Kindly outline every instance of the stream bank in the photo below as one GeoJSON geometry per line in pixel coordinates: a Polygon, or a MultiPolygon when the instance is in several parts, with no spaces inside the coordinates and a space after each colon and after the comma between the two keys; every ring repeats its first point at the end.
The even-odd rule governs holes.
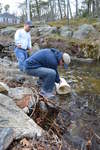
{"type": "MultiPolygon", "coordinates": [[[[54,105],[41,97],[39,97],[39,102],[36,106],[33,114],[28,114],[35,122],[38,125],[46,132],[42,137],[33,139],[28,138],[22,138],[18,140],[14,140],[12,144],[10,145],[9,150],[21,150],[26,148],[29,150],[33,149],[34,146],[38,149],[60,149],[64,150],[70,148],[70,150],[76,150],[74,149],[83,150],[88,150],[87,146],[93,150],[100,150],[100,138],[99,140],[100,134],[100,92],[100,64],[95,62],[89,64],[87,63],[78,63],[72,62],[66,73],[62,68],[59,68],[60,75],[65,78],[72,88],[72,93],[68,95],[62,96],[57,95],[56,99],[52,102],[56,105],[54,105]],[[42,102],[42,106],[41,108],[40,102],[42,102]],[[46,104],[45,108],[44,102],[46,104]]],[[[14,91],[11,96],[18,102],[20,100],[27,103],[30,98],[30,92],[25,90],[26,95],[19,99],[18,95],[21,96],[21,93],[18,94],[23,86],[27,88],[34,87],[38,92],[38,88],[35,86],[36,82],[33,78],[23,74],[17,69],[17,64],[13,63],[6,59],[2,59],[1,64],[6,67],[1,67],[2,69],[0,73],[0,81],[7,84],[11,88],[15,88],[11,90],[14,91]],[[18,98],[19,100],[15,99],[18,98]]],[[[24,108],[23,103],[16,103],[22,110],[23,106],[24,108]]],[[[2,93],[6,95],[8,93],[2,93]]]]}

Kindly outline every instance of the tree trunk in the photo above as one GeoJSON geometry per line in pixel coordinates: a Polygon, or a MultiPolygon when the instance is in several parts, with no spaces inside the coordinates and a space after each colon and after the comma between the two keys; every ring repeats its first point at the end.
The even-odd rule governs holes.
{"type": "Polygon", "coordinates": [[[38,16],[38,20],[40,20],[40,13],[38,0],[35,0],[36,4],[36,7],[38,16]]]}
{"type": "Polygon", "coordinates": [[[67,0],[67,14],[68,26],[69,24],[69,0],[67,0]]]}
{"type": "Polygon", "coordinates": [[[63,17],[62,16],[62,12],[61,7],[60,0],[58,0],[58,5],[60,13],[61,20],[63,17]]]}
{"type": "Polygon", "coordinates": [[[26,0],[26,6],[27,10],[26,8],[27,12],[27,20],[30,21],[30,0],[26,0]]]}
{"type": "Polygon", "coordinates": [[[100,17],[100,11],[99,8],[100,10],[99,6],[100,4],[99,0],[96,0],[96,13],[97,17],[100,17]]]}
{"type": "Polygon", "coordinates": [[[54,13],[53,8],[54,10],[52,3],[52,1],[50,0],[49,4],[50,6],[51,12],[51,16],[53,22],[54,19],[54,13]]]}
{"type": "Polygon", "coordinates": [[[73,18],[72,13],[71,6],[70,5],[70,1],[69,3],[69,7],[70,17],[73,18]]]}
{"type": "Polygon", "coordinates": [[[76,0],[76,19],[78,16],[78,0],[76,0]]]}

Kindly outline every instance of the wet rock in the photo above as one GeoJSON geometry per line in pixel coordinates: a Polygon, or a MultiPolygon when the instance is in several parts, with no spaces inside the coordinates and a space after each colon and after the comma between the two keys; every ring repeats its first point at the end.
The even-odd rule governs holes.
{"type": "Polygon", "coordinates": [[[56,121],[56,122],[59,127],[61,133],[64,134],[68,127],[71,123],[71,117],[69,113],[69,112],[62,110],[61,110],[58,115],[56,121]]]}
{"type": "Polygon", "coordinates": [[[73,147],[78,149],[81,150],[79,149],[83,150],[86,150],[86,141],[82,138],[78,136],[71,136],[71,135],[67,133],[67,134],[64,135],[64,139],[70,144],[74,146],[73,147]]]}
{"type": "Polygon", "coordinates": [[[18,107],[16,105],[14,101],[10,98],[2,94],[0,94],[0,127],[3,128],[9,128],[9,127],[13,129],[15,133],[15,138],[18,139],[24,137],[29,137],[27,138],[31,137],[30,138],[37,136],[41,136],[41,135],[43,132],[43,130],[31,119],[18,107]]]}
{"type": "Polygon", "coordinates": [[[62,27],[61,27],[60,31],[60,35],[67,38],[67,37],[70,38],[72,37],[73,33],[72,29],[66,26],[62,27]]]}
{"type": "Polygon", "coordinates": [[[0,150],[6,150],[12,142],[14,138],[14,132],[12,128],[0,128],[0,150]]]}
{"type": "Polygon", "coordinates": [[[73,37],[73,38],[82,40],[82,39],[86,38],[89,34],[90,33],[95,33],[96,32],[94,27],[92,25],[84,24],[80,26],[77,31],[74,32],[73,37]]]}

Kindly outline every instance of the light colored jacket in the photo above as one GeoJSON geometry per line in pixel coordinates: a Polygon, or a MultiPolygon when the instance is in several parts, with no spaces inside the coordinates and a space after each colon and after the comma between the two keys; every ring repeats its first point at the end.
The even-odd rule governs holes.
{"type": "Polygon", "coordinates": [[[31,49],[32,47],[31,43],[31,39],[30,32],[26,32],[24,29],[20,29],[16,31],[15,36],[15,45],[18,46],[16,45],[21,45],[21,48],[26,50],[27,49],[31,49]]]}

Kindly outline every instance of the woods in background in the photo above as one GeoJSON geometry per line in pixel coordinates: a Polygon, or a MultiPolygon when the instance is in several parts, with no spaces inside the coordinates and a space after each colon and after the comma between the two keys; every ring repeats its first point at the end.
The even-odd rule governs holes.
{"type": "MultiPolygon", "coordinates": [[[[100,1],[98,0],[30,0],[30,9],[31,19],[35,20],[39,19],[38,20],[52,21],[64,18],[70,19],[70,18],[87,17],[99,17],[100,15],[100,1]],[[75,9],[73,12],[74,7],[75,9]]],[[[22,17],[26,15],[26,11],[22,8],[25,8],[25,3],[26,5],[27,0],[24,3],[19,6],[23,11],[23,13],[22,17]]]]}
{"type": "MultiPolygon", "coordinates": [[[[95,17],[99,18],[100,16],[100,0],[29,0],[30,2],[30,11],[31,19],[34,20],[38,20],[53,21],[58,20],[63,18],[72,19],[70,18],[87,17],[95,17]]],[[[21,19],[24,21],[26,17],[26,11],[27,13],[26,5],[28,0],[23,1],[25,2],[19,4],[19,8],[21,12],[21,19]]],[[[3,10],[8,11],[9,9],[9,5],[4,6],[4,8],[2,8],[2,4],[0,2],[0,13],[2,13],[2,9],[5,9],[3,10]]]]}

